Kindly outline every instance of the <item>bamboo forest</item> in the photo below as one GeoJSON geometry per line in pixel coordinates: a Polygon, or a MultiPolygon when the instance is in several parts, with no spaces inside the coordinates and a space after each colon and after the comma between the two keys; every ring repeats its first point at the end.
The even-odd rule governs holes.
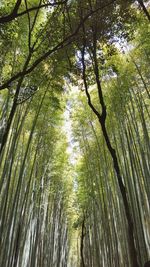
{"type": "Polygon", "coordinates": [[[0,267],[150,267],[150,85],[150,0],[0,0],[0,267]]]}

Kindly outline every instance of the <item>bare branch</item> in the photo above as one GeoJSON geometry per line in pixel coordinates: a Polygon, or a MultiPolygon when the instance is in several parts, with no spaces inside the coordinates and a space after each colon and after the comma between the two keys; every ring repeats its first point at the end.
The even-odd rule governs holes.
{"type": "Polygon", "coordinates": [[[99,120],[100,118],[100,114],[97,110],[92,103],[90,94],[88,90],[88,88],[86,76],[86,68],[84,56],[85,56],[85,46],[84,44],[82,51],[81,50],[82,58],[82,69],[83,67],[82,74],[83,79],[85,90],[85,92],[88,100],[88,104],[92,110],[98,118],[99,120]]]}

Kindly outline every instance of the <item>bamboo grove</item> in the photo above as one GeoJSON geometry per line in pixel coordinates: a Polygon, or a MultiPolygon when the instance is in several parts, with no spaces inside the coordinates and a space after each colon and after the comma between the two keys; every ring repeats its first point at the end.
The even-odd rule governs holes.
{"type": "Polygon", "coordinates": [[[149,89],[150,77],[150,46],[149,39],[150,5],[149,1],[119,0],[64,0],[59,1],[43,0],[0,0],[0,49],[1,53],[0,62],[0,266],[7,267],[148,267],[150,263],[150,143],[149,135],[150,119],[150,93],[149,89]]]}

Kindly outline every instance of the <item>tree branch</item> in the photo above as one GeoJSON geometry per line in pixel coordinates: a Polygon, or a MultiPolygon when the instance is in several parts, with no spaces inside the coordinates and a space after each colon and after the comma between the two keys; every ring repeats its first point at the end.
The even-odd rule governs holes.
{"type": "Polygon", "coordinates": [[[144,0],[138,0],[138,2],[144,13],[149,21],[150,23],[150,15],[143,1],[144,0]]]}
{"type": "Polygon", "coordinates": [[[82,60],[81,58],[82,62],[82,68],[83,66],[82,74],[85,90],[85,92],[88,100],[88,104],[91,108],[92,110],[98,118],[100,118],[100,114],[97,110],[92,103],[90,94],[89,94],[87,82],[86,75],[86,68],[84,56],[85,54],[85,46],[84,44],[82,51],[81,50],[82,56],[82,60]]]}
{"type": "Polygon", "coordinates": [[[52,7],[63,4],[67,3],[68,0],[56,2],[57,3],[51,3],[43,4],[39,6],[32,7],[27,10],[27,9],[19,13],[18,14],[18,10],[22,0],[18,0],[16,4],[14,9],[13,9],[12,13],[11,13],[8,15],[1,17],[0,18],[0,24],[2,24],[10,22],[15,19],[19,17],[29,13],[30,12],[51,6],[52,7]]]}
{"type": "Polygon", "coordinates": [[[100,7],[95,10],[92,11],[83,18],[77,27],[74,32],[67,37],[65,38],[59,43],[56,46],[49,50],[44,54],[36,60],[35,61],[32,65],[32,66],[27,69],[28,70],[21,71],[19,72],[3,84],[0,86],[0,90],[2,90],[8,87],[11,83],[17,79],[22,76],[24,76],[28,74],[35,69],[38,65],[52,54],[60,49],[61,49],[67,46],[73,42],[73,38],[76,36],[83,25],[88,18],[101,10],[107,7],[116,1],[117,0],[112,0],[112,1],[108,3],[103,6],[100,7]]]}

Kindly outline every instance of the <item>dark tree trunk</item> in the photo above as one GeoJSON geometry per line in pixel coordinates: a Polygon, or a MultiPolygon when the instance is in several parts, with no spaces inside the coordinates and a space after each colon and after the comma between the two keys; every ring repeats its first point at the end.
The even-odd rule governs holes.
{"type": "Polygon", "coordinates": [[[122,197],[123,202],[127,221],[128,227],[128,240],[130,256],[132,267],[140,267],[138,261],[137,254],[134,237],[133,220],[130,212],[130,208],[128,200],[126,191],[121,174],[119,165],[118,160],[115,149],[112,146],[107,132],[106,125],[106,121],[107,113],[102,90],[99,76],[99,72],[97,59],[96,52],[96,42],[92,42],[94,43],[93,47],[94,47],[92,51],[93,55],[94,70],[97,87],[99,99],[100,104],[102,109],[101,114],[99,113],[92,103],[90,95],[88,91],[88,86],[86,76],[86,67],[84,58],[85,50],[85,44],[82,51],[83,78],[85,87],[85,91],[88,99],[88,103],[91,108],[97,117],[99,121],[103,134],[106,144],[111,156],[116,174],[120,190],[122,197]]]}
{"type": "MultiPolygon", "coordinates": [[[[11,110],[9,116],[7,123],[7,124],[4,134],[2,138],[2,140],[0,148],[0,156],[2,152],[5,145],[6,144],[9,133],[11,126],[16,110],[17,106],[17,102],[20,90],[20,88],[22,84],[24,77],[24,75],[23,75],[18,82],[18,83],[15,94],[11,110]]],[[[24,65],[23,72],[27,69],[29,62],[31,58],[31,54],[29,54],[26,61],[24,65]]]]}
{"type": "Polygon", "coordinates": [[[81,267],[85,267],[84,255],[83,251],[84,247],[84,243],[85,231],[85,215],[82,222],[81,237],[80,251],[81,259],[81,267]]]}
{"type": "Polygon", "coordinates": [[[143,0],[138,0],[138,2],[142,9],[144,13],[150,22],[150,15],[144,3],[143,4],[143,0]]]}

